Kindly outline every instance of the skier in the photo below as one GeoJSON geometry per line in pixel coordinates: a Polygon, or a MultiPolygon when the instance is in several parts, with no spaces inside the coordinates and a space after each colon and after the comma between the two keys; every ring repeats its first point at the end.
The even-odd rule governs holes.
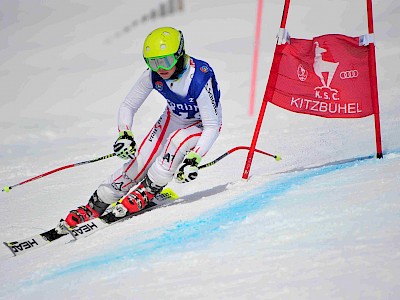
{"type": "Polygon", "coordinates": [[[197,176],[199,163],[218,137],[222,123],[222,113],[220,99],[220,93],[214,72],[207,62],[196,59],[185,54],[183,32],[171,27],[161,27],[153,31],[146,37],[143,47],[143,57],[148,67],[134,85],[120,106],[118,116],[118,125],[119,135],[113,147],[116,155],[126,161],[120,168],[106,179],[91,196],[87,204],[71,211],[64,220],[60,221],[56,228],[59,233],[65,232],[65,224],[71,227],[102,215],[109,205],[118,201],[111,214],[115,220],[143,209],[173,178],[182,183],[194,180],[197,176]],[[167,100],[166,108],[137,149],[132,129],[133,120],[137,111],[153,89],[160,93],[167,100]]]}

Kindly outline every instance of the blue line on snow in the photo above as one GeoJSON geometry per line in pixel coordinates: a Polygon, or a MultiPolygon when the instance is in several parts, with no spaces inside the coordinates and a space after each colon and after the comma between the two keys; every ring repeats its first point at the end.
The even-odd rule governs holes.
{"type": "Polygon", "coordinates": [[[48,274],[40,279],[39,282],[35,280],[30,281],[31,284],[53,280],[60,277],[85,271],[99,269],[103,267],[114,263],[131,261],[135,259],[142,259],[161,252],[174,252],[183,248],[192,248],[196,245],[208,243],[215,234],[221,232],[234,228],[234,226],[226,226],[228,225],[242,221],[249,215],[262,209],[271,202],[274,197],[280,196],[294,187],[301,185],[311,179],[337,170],[341,170],[358,165],[361,161],[372,157],[364,157],[351,161],[287,174],[281,179],[269,183],[265,186],[252,191],[251,195],[245,195],[237,198],[228,204],[205,214],[197,218],[190,220],[178,222],[170,229],[156,237],[139,242],[134,242],[98,256],[73,263],[48,274]]]}

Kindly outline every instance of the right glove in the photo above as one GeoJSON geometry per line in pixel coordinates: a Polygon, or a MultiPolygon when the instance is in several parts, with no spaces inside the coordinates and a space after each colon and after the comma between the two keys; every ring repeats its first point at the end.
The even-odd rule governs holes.
{"type": "Polygon", "coordinates": [[[134,140],[132,132],[129,130],[125,131],[121,131],[118,138],[115,142],[113,147],[114,151],[115,154],[122,159],[126,160],[135,158],[136,148],[136,143],[134,140]]]}
{"type": "Polygon", "coordinates": [[[179,166],[177,171],[175,175],[175,181],[179,183],[182,183],[189,182],[197,178],[198,174],[198,166],[201,160],[201,156],[195,152],[194,151],[190,151],[185,157],[183,161],[179,166]]]}

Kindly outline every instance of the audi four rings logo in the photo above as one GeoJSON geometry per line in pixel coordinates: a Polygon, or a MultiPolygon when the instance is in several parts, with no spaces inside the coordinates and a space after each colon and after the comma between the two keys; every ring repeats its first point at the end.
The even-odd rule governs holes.
{"type": "Polygon", "coordinates": [[[343,79],[349,79],[358,77],[359,73],[358,70],[347,70],[349,71],[344,71],[340,72],[340,78],[343,79]]]}

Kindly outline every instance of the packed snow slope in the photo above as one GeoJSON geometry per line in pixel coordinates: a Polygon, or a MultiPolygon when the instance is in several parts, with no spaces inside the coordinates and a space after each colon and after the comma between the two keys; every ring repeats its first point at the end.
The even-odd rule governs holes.
{"type": "MultiPolygon", "coordinates": [[[[173,204],[112,226],[85,239],[73,242],[67,237],[30,253],[14,257],[4,245],[0,250],[0,299],[397,299],[400,292],[400,210],[399,197],[400,175],[400,89],[398,85],[400,77],[400,5],[397,0],[375,0],[373,4],[375,20],[377,66],[384,159],[375,159],[374,121],[372,117],[354,120],[332,120],[296,114],[268,105],[257,148],[282,156],[280,163],[266,156],[256,154],[249,181],[240,180],[247,152],[238,150],[213,166],[203,170],[195,182],[183,185],[169,185],[182,197],[173,204]]],[[[0,4],[0,83],[0,185],[11,185],[61,166],[95,158],[112,152],[112,145],[117,135],[117,109],[132,85],[145,68],[141,53],[143,39],[153,29],[160,26],[171,26],[181,29],[185,36],[187,54],[206,60],[214,67],[221,88],[224,113],[224,125],[220,137],[202,162],[208,162],[235,146],[250,144],[257,116],[248,116],[248,107],[257,1],[186,1],[184,11],[150,21],[143,18],[165,1],[37,1],[3,0],[0,4]],[[139,24],[126,31],[127,26],[138,20],[139,24]]],[[[0,195],[0,241],[10,241],[30,236],[51,228],[72,209],[85,203],[103,179],[122,164],[118,158],[111,159],[66,170],[21,186],[0,195]]],[[[292,0],[287,25],[292,37],[309,38],[328,33],[341,33],[355,37],[367,33],[365,1],[292,0]]],[[[284,0],[264,1],[257,92],[257,110],[260,106],[271,63],[284,0]]],[[[136,117],[133,130],[137,139],[143,138],[164,108],[165,101],[153,92],[136,117]]]]}

